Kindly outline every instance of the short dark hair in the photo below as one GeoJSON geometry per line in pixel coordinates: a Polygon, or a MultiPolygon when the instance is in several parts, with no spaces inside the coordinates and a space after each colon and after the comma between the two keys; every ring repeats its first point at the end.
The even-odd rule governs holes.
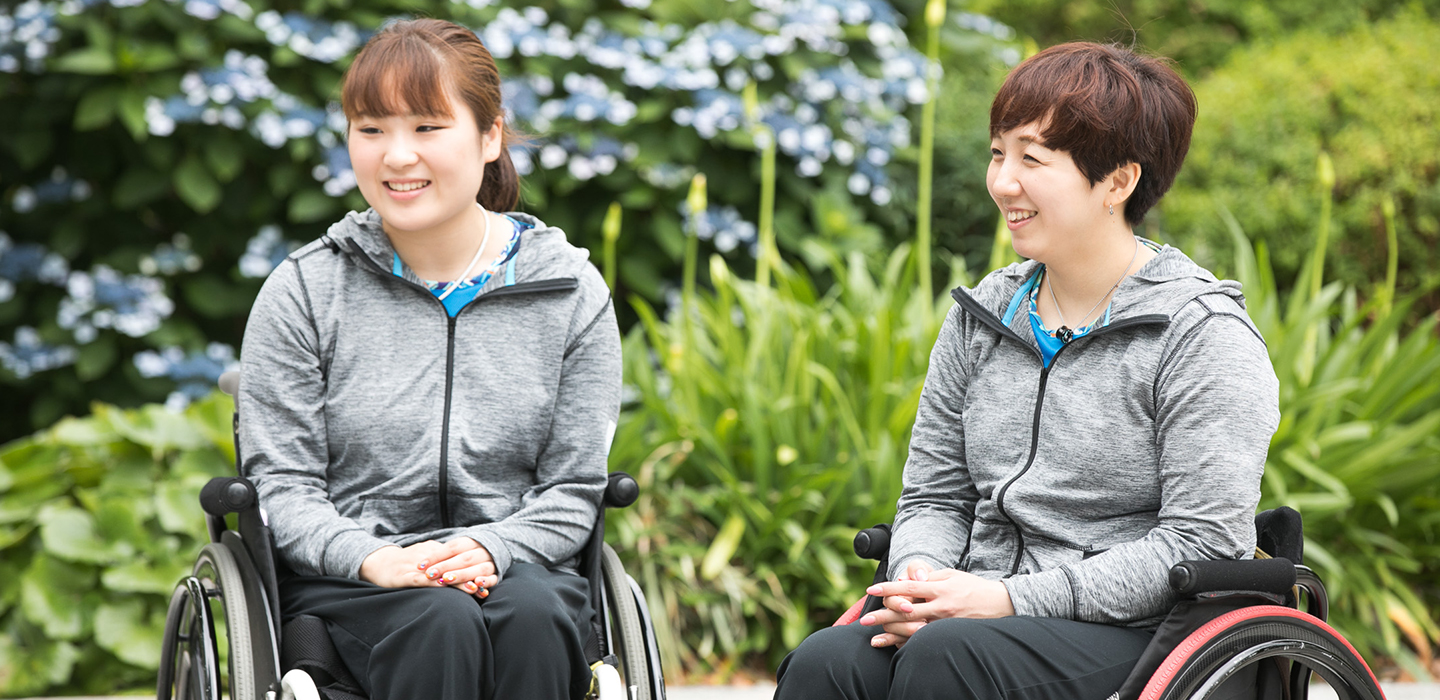
{"type": "Polygon", "coordinates": [[[1139,163],[1143,174],[1125,205],[1124,217],[1132,225],[1138,225],[1150,209],[1172,185],[1188,151],[1197,108],[1194,93],[1166,59],[1142,55],[1122,46],[1077,42],[1053,46],[1025,60],[1007,77],[995,98],[990,113],[991,137],[1029,123],[1043,124],[1042,141],[1047,148],[1067,152],[1093,186],[1123,164],[1139,163]]]}

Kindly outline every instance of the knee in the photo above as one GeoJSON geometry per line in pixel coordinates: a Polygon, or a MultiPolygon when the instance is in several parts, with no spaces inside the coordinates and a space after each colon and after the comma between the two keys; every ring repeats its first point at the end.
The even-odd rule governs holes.
{"type": "Polygon", "coordinates": [[[939,668],[954,668],[962,674],[982,667],[988,650],[994,648],[1001,641],[992,621],[981,619],[951,618],[932,622],[919,629],[899,652],[895,661],[897,675],[906,669],[933,670],[939,668]]]}
{"type": "Polygon", "coordinates": [[[870,637],[881,630],[853,625],[821,629],[808,637],[782,661],[777,673],[778,678],[784,686],[803,688],[830,687],[835,684],[835,679],[851,676],[867,665],[868,657],[887,653],[869,646],[870,637]]]}
{"type": "Polygon", "coordinates": [[[442,639],[452,644],[477,641],[483,628],[480,606],[474,597],[457,589],[448,588],[420,589],[425,592],[425,606],[413,622],[425,631],[426,636],[442,639]]]}

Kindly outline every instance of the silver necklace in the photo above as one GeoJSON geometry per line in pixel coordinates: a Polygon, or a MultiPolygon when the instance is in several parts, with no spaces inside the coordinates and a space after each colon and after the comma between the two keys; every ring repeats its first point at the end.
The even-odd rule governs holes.
{"type": "MultiPolygon", "coordinates": [[[[1052,280],[1048,287],[1057,313],[1060,317],[1061,325],[1055,332],[1055,336],[1065,343],[1070,342],[1074,336],[1074,330],[1069,328],[1062,311],[1054,294],[1052,280]]],[[[1130,261],[1120,277],[1116,282],[1081,318],[1081,323],[1093,313],[1100,303],[1110,296],[1129,273],[1130,268],[1137,256],[1140,244],[1136,238],[1134,250],[1130,261]]]]}
{"type": "Polygon", "coordinates": [[[469,264],[457,279],[437,298],[442,301],[462,285],[480,259],[485,249],[490,231],[490,223],[488,212],[477,201],[477,206],[480,210],[484,221],[482,239],[479,247],[469,264]]]}

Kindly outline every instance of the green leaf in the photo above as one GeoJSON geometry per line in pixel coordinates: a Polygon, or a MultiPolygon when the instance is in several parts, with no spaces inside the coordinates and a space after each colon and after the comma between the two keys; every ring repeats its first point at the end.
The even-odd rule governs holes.
{"type": "Polygon", "coordinates": [[[204,149],[205,160],[220,182],[229,182],[239,173],[243,165],[243,153],[241,148],[235,140],[222,136],[217,136],[206,141],[204,149]]]}
{"type": "Polygon", "coordinates": [[[20,649],[10,635],[0,635],[0,695],[8,697],[22,697],[42,694],[51,687],[66,683],[70,678],[73,669],[82,654],[76,646],[67,642],[53,642],[46,640],[38,644],[28,644],[20,649]]]}
{"type": "Polygon", "coordinates": [[[150,404],[134,411],[116,412],[110,415],[112,424],[118,433],[130,440],[149,449],[156,455],[175,449],[188,450],[203,446],[206,442],[204,434],[191,425],[185,415],[172,412],[160,405],[150,404]]]}
{"type": "Polygon", "coordinates": [[[79,348],[76,361],[76,374],[83,381],[89,381],[104,375],[114,364],[117,356],[113,339],[107,336],[98,338],[94,341],[79,348]]]}
{"type": "Polygon", "coordinates": [[[37,554],[21,578],[20,609],[28,620],[45,631],[46,635],[54,639],[77,640],[84,634],[86,609],[82,600],[86,592],[93,589],[96,577],[92,567],[67,563],[43,554],[37,554]]]}
{"type": "Polygon", "coordinates": [[[211,477],[200,475],[192,475],[178,482],[166,482],[157,485],[153,499],[157,518],[162,528],[168,532],[194,536],[206,531],[204,516],[199,507],[198,497],[201,490],[211,477]]]}
{"type": "Polygon", "coordinates": [[[53,64],[54,70],[58,72],[67,72],[94,75],[112,74],[116,69],[116,61],[113,53],[101,47],[92,46],[74,51],[59,58],[53,64]]]}
{"type": "Polygon", "coordinates": [[[70,505],[52,504],[41,509],[37,519],[41,527],[41,539],[46,551],[58,557],[71,561],[89,563],[109,563],[119,558],[133,553],[133,548],[127,543],[108,544],[98,535],[94,518],[85,510],[70,505]]]}
{"type": "Polygon", "coordinates": [[[63,419],[51,429],[51,437],[58,442],[70,446],[96,446],[108,444],[120,438],[107,424],[93,418],[80,418],[68,417],[63,419]]]}
{"type": "Polygon", "coordinates": [[[305,223],[330,218],[337,208],[337,200],[318,190],[305,190],[298,193],[289,200],[287,215],[289,220],[296,223],[305,223]]]}
{"type": "Polygon", "coordinates": [[[200,159],[192,154],[184,158],[174,172],[173,183],[177,193],[192,209],[201,214],[207,213],[215,208],[220,202],[222,191],[215,179],[200,159]]]}
{"type": "MultiPolygon", "coordinates": [[[[153,563],[138,561],[107,569],[102,575],[101,582],[107,590],[131,593],[148,593],[168,595],[189,572],[191,568],[183,561],[177,558],[172,560],[153,563]]],[[[198,511],[198,503],[194,507],[198,511]]]]}
{"type": "Polygon", "coordinates": [[[74,123],[74,129],[78,131],[87,131],[102,128],[110,124],[115,115],[120,95],[120,89],[112,87],[107,87],[88,91],[81,98],[76,107],[74,123]]]}
{"type": "Polygon", "coordinates": [[[706,552],[702,561],[701,572],[701,577],[706,580],[713,580],[728,563],[738,548],[746,526],[745,519],[736,513],[728,518],[706,552]]]}
{"type": "Polygon", "coordinates": [[[146,620],[143,604],[138,600],[130,599],[122,602],[102,604],[96,612],[94,621],[95,641],[100,647],[109,651],[122,660],[139,667],[149,669],[158,669],[164,629],[162,625],[152,624],[146,620]]]}
{"type": "Polygon", "coordinates": [[[149,136],[149,128],[145,116],[145,104],[147,95],[140,90],[133,89],[122,92],[118,104],[118,113],[123,123],[136,141],[143,141],[149,136]]]}
{"type": "Polygon", "coordinates": [[[170,189],[169,181],[161,174],[144,166],[132,166],[117,181],[111,200],[117,208],[123,210],[135,209],[160,197],[170,189]]]}

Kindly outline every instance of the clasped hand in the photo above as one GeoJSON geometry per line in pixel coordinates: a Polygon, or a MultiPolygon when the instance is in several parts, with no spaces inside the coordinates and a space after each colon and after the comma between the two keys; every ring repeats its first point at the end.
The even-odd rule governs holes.
{"type": "Polygon", "coordinates": [[[498,577],[492,556],[485,548],[469,537],[462,536],[443,543],[431,540],[404,547],[386,546],[368,555],[360,567],[359,575],[362,580],[387,588],[451,586],[481,598],[488,596],[488,590],[498,584],[498,577]]]}
{"type": "Polygon", "coordinates": [[[882,597],[884,608],[860,617],[860,624],[867,626],[882,625],[885,632],[872,637],[871,643],[873,647],[903,646],[913,634],[929,622],[941,619],[962,617],[975,618],[993,618],[1014,615],[1014,609],[1007,590],[1002,582],[984,579],[969,573],[951,569],[932,570],[924,563],[912,562],[896,581],[876,584],[867,589],[867,594],[882,597]]]}

